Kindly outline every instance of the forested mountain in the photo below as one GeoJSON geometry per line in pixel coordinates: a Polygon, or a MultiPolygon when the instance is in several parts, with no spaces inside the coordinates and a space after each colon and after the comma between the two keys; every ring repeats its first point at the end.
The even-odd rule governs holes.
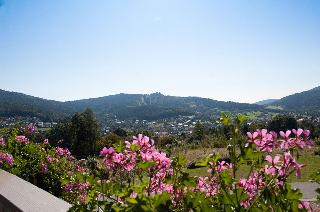
{"type": "Polygon", "coordinates": [[[119,94],[102,97],[72,101],[62,102],[52,100],[48,100],[20,93],[5,91],[0,89],[0,117],[11,117],[15,116],[32,117],[38,117],[45,120],[58,120],[69,116],[78,111],[82,111],[88,108],[92,108],[97,115],[98,119],[102,119],[107,116],[112,117],[116,116],[119,119],[135,119],[156,120],[166,118],[176,117],[180,115],[196,115],[202,117],[209,117],[213,115],[218,114],[222,111],[228,111],[234,113],[243,113],[253,111],[266,111],[265,107],[270,105],[282,107],[284,111],[309,112],[320,112],[320,87],[315,88],[304,92],[294,94],[283,98],[279,100],[266,100],[251,104],[219,101],[205,98],[193,97],[187,97],[167,96],[160,93],[146,94],[119,94]]]}
{"type": "Polygon", "coordinates": [[[153,120],[172,117],[180,115],[191,115],[200,114],[204,116],[209,116],[213,113],[220,113],[221,111],[240,112],[245,112],[255,110],[263,110],[263,107],[256,105],[240,103],[218,101],[210,99],[195,97],[186,97],[166,96],[160,93],[155,93],[151,94],[119,94],[97,98],[66,102],[69,105],[78,110],[82,110],[88,107],[92,108],[99,116],[107,113],[115,115],[121,119],[140,119],[153,120]]]}
{"type": "Polygon", "coordinates": [[[320,87],[317,87],[310,90],[299,93],[294,94],[283,98],[277,101],[272,103],[271,105],[280,106],[285,110],[297,111],[299,112],[303,111],[310,112],[319,111],[320,109],[320,87]]]}
{"type": "Polygon", "coordinates": [[[259,101],[254,104],[261,105],[268,105],[273,103],[279,100],[277,99],[268,99],[260,101],[259,101]]]}
{"type": "Polygon", "coordinates": [[[29,117],[38,117],[45,120],[56,120],[62,117],[64,117],[70,114],[74,111],[64,103],[58,101],[48,100],[20,93],[7,91],[0,89],[0,117],[12,117],[16,116],[29,117]]]}
{"type": "Polygon", "coordinates": [[[218,101],[204,98],[194,97],[187,97],[165,96],[160,93],[148,94],[119,94],[96,98],[64,102],[43,99],[19,93],[0,90],[0,116],[33,116],[52,120],[56,120],[71,115],[75,112],[82,111],[86,108],[91,108],[97,113],[97,117],[101,119],[107,115],[112,116],[116,116],[120,119],[139,119],[154,120],[175,117],[181,115],[191,115],[208,116],[219,113],[222,111],[229,111],[234,113],[264,110],[262,106],[251,104],[218,101]]]}

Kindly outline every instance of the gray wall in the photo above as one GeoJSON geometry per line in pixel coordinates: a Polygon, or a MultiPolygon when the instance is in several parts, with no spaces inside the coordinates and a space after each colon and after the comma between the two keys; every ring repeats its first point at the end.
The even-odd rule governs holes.
{"type": "Polygon", "coordinates": [[[14,212],[18,211],[35,212],[63,212],[68,210],[72,206],[64,201],[22,179],[5,171],[0,169],[0,212],[14,212]]]}

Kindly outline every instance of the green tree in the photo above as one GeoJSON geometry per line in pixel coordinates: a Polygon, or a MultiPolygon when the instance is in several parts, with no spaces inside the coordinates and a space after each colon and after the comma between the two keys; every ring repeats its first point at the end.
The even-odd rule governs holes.
{"type": "Polygon", "coordinates": [[[272,120],[268,122],[267,126],[268,130],[271,130],[276,132],[283,131],[287,130],[296,129],[298,125],[296,119],[290,116],[284,115],[277,115],[277,116],[272,119],[272,120]]]}
{"type": "Polygon", "coordinates": [[[99,153],[103,147],[110,147],[120,143],[122,141],[123,141],[122,137],[112,132],[102,136],[97,143],[96,148],[97,153],[99,153]]]}
{"type": "Polygon", "coordinates": [[[204,128],[203,124],[202,124],[198,121],[195,126],[192,132],[192,136],[193,140],[195,140],[202,141],[204,138],[204,128]]]}
{"type": "Polygon", "coordinates": [[[85,111],[81,113],[77,113],[73,116],[71,120],[70,131],[72,136],[71,149],[72,153],[76,155],[79,158],[84,158],[89,156],[90,155],[94,155],[96,148],[96,144],[99,139],[100,139],[100,135],[99,126],[97,121],[95,115],[91,109],[86,109],[85,111]]]}
{"type": "Polygon", "coordinates": [[[60,123],[52,128],[49,133],[48,136],[49,141],[51,145],[63,147],[71,148],[72,136],[70,132],[70,127],[71,125],[70,120],[65,120],[64,122],[60,123]]]}
{"type": "Polygon", "coordinates": [[[117,128],[117,129],[113,131],[113,133],[123,138],[127,137],[127,133],[124,129],[120,128],[117,128]]]}

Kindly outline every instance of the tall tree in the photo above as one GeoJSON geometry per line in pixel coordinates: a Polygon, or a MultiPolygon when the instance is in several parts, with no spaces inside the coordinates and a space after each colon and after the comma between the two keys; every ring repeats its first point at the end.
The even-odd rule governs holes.
{"type": "Polygon", "coordinates": [[[202,141],[204,138],[204,128],[203,124],[202,124],[198,121],[195,126],[192,132],[192,138],[195,140],[202,141]]]}
{"type": "Polygon", "coordinates": [[[271,130],[276,132],[283,131],[287,130],[296,129],[298,124],[297,123],[296,119],[290,116],[284,115],[277,115],[277,116],[272,119],[272,120],[268,122],[268,130],[271,130]]]}
{"type": "Polygon", "coordinates": [[[97,141],[100,139],[100,135],[99,126],[97,121],[95,115],[91,109],[86,109],[85,111],[81,113],[77,113],[72,117],[71,121],[70,130],[72,135],[72,139],[71,150],[78,158],[84,158],[95,153],[96,145],[97,141]]]}

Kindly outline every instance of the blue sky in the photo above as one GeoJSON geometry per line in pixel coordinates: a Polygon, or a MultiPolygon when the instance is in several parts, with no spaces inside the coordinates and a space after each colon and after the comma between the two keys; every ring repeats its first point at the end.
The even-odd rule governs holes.
{"type": "Polygon", "coordinates": [[[201,0],[91,0],[2,0],[0,11],[0,89],[17,91],[40,97],[58,100],[69,100],[101,96],[119,93],[146,93],[159,92],[169,95],[209,97],[213,99],[246,102],[252,102],[269,98],[278,98],[315,87],[320,85],[320,1],[316,0],[231,0],[227,1],[201,0]]]}

